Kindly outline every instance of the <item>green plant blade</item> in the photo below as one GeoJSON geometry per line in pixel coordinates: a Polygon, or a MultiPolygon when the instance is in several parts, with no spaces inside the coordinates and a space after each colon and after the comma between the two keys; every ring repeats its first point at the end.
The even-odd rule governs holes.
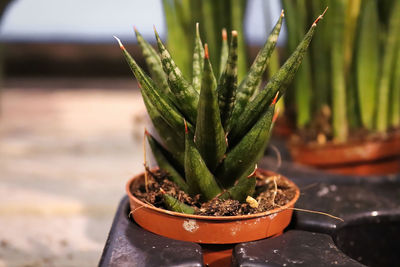
{"type": "Polygon", "coordinates": [[[185,181],[177,170],[173,163],[171,161],[172,157],[171,153],[170,153],[164,148],[162,146],[153,136],[146,132],[146,136],[149,143],[154,156],[158,164],[159,168],[167,172],[168,174],[168,179],[169,179],[173,182],[182,190],[186,192],[188,192],[188,187],[185,181]]]}
{"type": "Polygon", "coordinates": [[[192,10],[190,4],[199,2],[197,1],[162,0],[163,8],[168,31],[167,42],[168,48],[176,64],[179,66],[183,73],[184,77],[190,78],[192,63],[191,63],[193,47],[193,34],[186,34],[192,31],[192,27],[194,24],[191,20],[196,21],[200,20],[194,16],[197,12],[187,12],[192,10]]]}
{"type": "MultiPolygon", "coordinates": [[[[329,15],[325,19],[324,17],[325,22],[320,25],[319,32],[315,36],[310,46],[311,56],[311,64],[313,75],[312,74],[313,82],[313,103],[314,108],[312,116],[316,114],[321,113],[321,109],[329,104],[330,94],[331,90],[330,83],[330,54],[329,56],[331,34],[329,28],[329,15]]],[[[329,5],[327,0],[312,0],[312,14],[317,14],[327,6],[329,5]]],[[[351,2],[356,2],[354,1],[348,1],[351,2]]]]}
{"type": "Polygon", "coordinates": [[[144,56],[147,66],[149,70],[150,74],[158,88],[162,90],[166,94],[170,96],[171,92],[170,92],[166,76],[163,70],[162,64],[160,58],[155,50],[142,36],[136,28],[134,28],[137,40],[144,56]]]}
{"type": "MultiPolygon", "coordinates": [[[[166,122],[170,125],[172,129],[183,129],[184,125],[184,118],[182,114],[177,110],[168,97],[163,94],[160,90],[157,91],[155,85],[149,77],[147,76],[136,62],[126,50],[118,38],[116,38],[124,55],[126,60],[132,71],[139,83],[141,88],[141,93],[146,95],[152,104],[164,118],[166,122]]],[[[188,127],[191,132],[193,132],[193,126],[188,122],[188,127]]]]}
{"type": "MultiPolygon", "coordinates": [[[[222,1],[208,0],[202,0],[202,10],[203,18],[202,22],[204,26],[205,32],[205,40],[208,44],[210,49],[210,59],[212,63],[212,66],[219,66],[218,61],[219,58],[217,56],[220,50],[220,41],[218,37],[222,27],[226,27],[229,25],[221,25],[221,28],[218,20],[222,19],[220,5],[227,1],[221,0],[222,1]]],[[[223,14],[229,16],[229,12],[226,12],[227,8],[223,14]]],[[[220,73],[216,73],[217,77],[221,75],[220,73]]],[[[214,70],[218,72],[218,69],[214,70]]]]}
{"type": "Polygon", "coordinates": [[[358,98],[362,125],[369,130],[373,130],[374,120],[374,116],[376,108],[376,103],[379,68],[379,41],[377,37],[379,33],[377,7],[374,0],[363,1],[365,5],[363,8],[360,25],[360,30],[356,53],[357,57],[356,67],[358,98]]]}
{"type": "Polygon", "coordinates": [[[348,135],[348,131],[346,91],[345,71],[344,69],[345,65],[344,54],[344,45],[343,41],[344,35],[345,11],[345,0],[341,0],[339,1],[333,1],[332,6],[332,11],[333,15],[331,19],[332,33],[331,65],[332,67],[332,106],[333,116],[332,120],[333,128],[333,135],[335,140],[341,142],[345,141],[348,135]]]}
{"type": "Polygon", "coordinates": [[[193,88],[198,92],[200,92],[201,86],[202,73],[204,66],[204,50],[200,36],[199,28],[199,24],[197,22],[196,27],[196,31],[195,42],[193,58],[193,67],[192,84],[193,88]]]}
{"type": "Polygon", "coordinates": [[[238,53],[237,49],[238,39],[237,32],[232,30],[232,35],[227,62],[224,71],[219,79],[217,88],[218,96],[219,107],[222,126],[226,129],[228,124],[236,97],[237,83],[237,65],[238,53]]]}
{"type": "Polygon", "coordinates": [[[184,135],[181,131],[177,131],[171,127],[157,110],[151,103],[146,94],[142,94],[143,100],[147,110],[149,116],[152,122],[154,127],[161,138],[164,144],[171,153],[175,161],[177,161],[182,167],[184,164],[184,149],[185,151],[184,142],[184,135]]]}
{"type": "Polygon", "coordinates": [[[277,22],[270,34],[262,49],[260,50],[249,71],[240,84],[237,91],[236,100],[235,104],[231,118],[231,127],[234,127],[234,125],[238,120],[249,101],[251,97],[257,90],[261,82],[263,73],[264,73],[268,65],[269,59],[275,48],[278,38],[282,24],[284,13],[282,12],[280,17],[277,22]]]}
{"type": "Polygon", "coordinates": [[[253,167],[253,168],[264,152],[268,143],[271,128],[275,105],[271,105],[254,125],[235,147],[228,152],[223,162],[218,168],[216,172],[216,176],[220,184],[225,188],[229,187],[248,170],[253,167]]]}
{"type": "Polygon", "coordinates": [[[229,53],[229,47],[227,39],[227,32],[225,28],[222,31],[222,38],[221,51],[220,55],[221,55],[220,61],[220,65],[219,70],[220,75],[223,73],[226,66],[226,63],[228,59],[229,53]]]}
{"type": "Polygon", "coordinates": [[[192,195],[200,194],[203,200],[207,201],[213,198],[221,192],[221,190],[216,182],[214,177],[212,173],[210,172],[191,138],[190,139],[190,134],[186,130],[185,141],[185,163],[184,168],[186,181],[189,187],[189,193],[192,195]]]}
{"type": "MultiPolygon", "coordinates": [[[[397,128],[400,127],[400,50],[398,48],[397,53],[395,71],[394,71],[392,88],[391,103],[390,108],[391,106],[391,113],[390,124],[393,128],[397,128]]],[[[399,47],[400,48],[400,42],[399,44],[398,43],[399,47]]]]}
{"type": "MultiPolygon", "coordinates": [[[[303,59],[302,63],[299,68],[293,82],[296,89],[295,92],[295,98],[297,110],[296,111],[296,122],[299,129],[303,128],[310,122],[311,118],[311,112],[312,104],[311,100],[312,92],[312,84],[311,75],[310,58],[309,54],[306,54],[303,59]]],[[[296,20],[297,30],[298,39],[299,41],[304,34],[304,29],[306,28],[307,12],[306,1],[299,2],[297,3],[296,9],[297,15],[296,20]]]]}
{"type": "Polygon", "coordinates": [[[166,73],[168,82],[170,89],[174,94],[179,107],[181,111],[189,121],[194,122],[196,118],[196,114],[199,96],[198,92],[186,81],[181,72],[171,57],[169,53],[163,44],[157,32],[155,30],[155,34],[163,68],[165,73],[166,73]]]}
{"type": "Polygon", "coordinates": [[[255,97],[246,107],[233,128],[232,128],[228,137],[231,143],[236,143],[243,136],[244,136],[270,105],[277,92],[279,92],[279,98],[285,93],[286,89],[291,82],[302,61],[303,58],[312,39],[318,19],[311,27],[303,39],[292,54],[287,60],[277,73],[274,74],[263,90],[260,91],[255,97]]]}
{"type": "Polygon", "coordinates": [[[389,123],[389,102],[390,84],[395,64],[394,59],[396,55],[395,52],[397,43],[400,33],[400,5],[399,1],[395,1],[390,17],[389,24],[388,32],[385,43],[383,60],[382,65],[382,70],[380,80],[379,82],[377,111],[376,118],[376,130],[380,132],[384,132],[388,129],[389,123]]]}
{"type": "MultiPolygon", "coordinates": [[[[244,29],[243,24],[244,20],[244,16],[246,9],[246,0],[232,0],[234,1],[229,1],[231,9],[231,20],[230,22],[232,30],[236,30],[238,33],[238,60],[237,64],[238,68],[237,73],[239,82],[245,76],[248,68],[247,64],[247,60],[246,45],[244,37],[244,29]]],[[[221,26],[226,26],[225,24],[221,26]]]]}
{"type": "Polygon", "coordinates": [[[173,211],[188,214],[193,214],[195,213],[195,209],[192,207],[180,201],[172,196],[168,194],[163,194],[163,199],[167,209],[173,211]]]}
{"type": "Polygon", "coordinates": [[[198,107],[195,134],[195,144],[210,171],[213,171],[222,159],[227,147],[225,136],[221,121],[218,103],[218,98],[216,90],[215,90],[217,86],[216,81],[208,56],[208,49],[206,49],[206,58],[204,64],[204,68],[199,103],[198,107]]]}
{"type": "Polygon", "coordinates": [[[232,199],[237,200],[241,202],[245,202],[247,196],[251,196],[254,194],[256,183],[256,178],[254,177],[247,177],[247,175],[245,175],[238,180],[237,184],[236,184],[230,188],[219,197],[222,199],[232,199]]]}

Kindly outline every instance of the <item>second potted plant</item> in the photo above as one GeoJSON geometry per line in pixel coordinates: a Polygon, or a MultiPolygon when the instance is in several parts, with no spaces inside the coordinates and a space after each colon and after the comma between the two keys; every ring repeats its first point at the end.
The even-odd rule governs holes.
{"type": "MultiPolygon", "coordinates": [[[[310,47],[310,54],[306,56],[293,83],[292,97],[286,100],[288,115],[295,122],[297,135],[289,144],[293,159],[298,162],[333,172],[365,175],[395,173],[400,171],[400,36],[400,1],[384,1],[367,0],[363,1],[330,1],[331,14],[322,27],[320,33],[310,47]]],[[[300,39],[302,34],[306,29],[306,19],[316,13],[327,1],[282,1],[288,14],[288,42],[289,50],[294,50],[296,41],[300,39]]]]}

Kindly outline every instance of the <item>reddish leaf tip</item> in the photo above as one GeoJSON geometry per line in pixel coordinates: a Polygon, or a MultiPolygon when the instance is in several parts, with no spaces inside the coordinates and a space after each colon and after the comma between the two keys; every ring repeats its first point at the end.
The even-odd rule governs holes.
{"type": "Polygon", "coordinates": [[[318,17],[314,22],[312,25],[312,26],[316,26],[318,22],[322,19],[323,19],[323,17],[327,11],[328,10],[328,6],[327,6],[323,13],[319,16],[318,17]]]}
{"type": "Polygon", "coordinates": [[[124,50],[125,49],[121,41],[118,37],[114,36],[113,36],[117,41],[120,47],[120,48],[124,50]]]}
{"type": "Polygon", "coordinates": [[[184,120],[185,130],[186,135],[188,132],[188,128],[186,120],[184,120]]]}
{"type": "Polygon", "coordinates": [[[166,194],[165,190],[161,188],[160,187],[160,191],[164,196],[166,194]]]}
{"type": "Polygon", "coordinates": [[[223,28],[222,31],[222,38],[225,42],[227,39],[227,32],[225,28],[223,28]]]}
{"type": "Polygon", "coordinates": [[[150,134],[146,128],[144,130],[144,134],[147,136],[151,135],[150,134]]]}
{"type": "Polygon", "coordinates": [[[275,96],[271,104],[271,106],[276,104],[278,98],[279,92],[280,91],[278,91],[275,96]]]}
{"type": "Polygon", "coordinates": [[[208,43],[207,45],[207,42],[204,46],[204,57],[205,59],[209,59],[209,58],[208,43]]]}

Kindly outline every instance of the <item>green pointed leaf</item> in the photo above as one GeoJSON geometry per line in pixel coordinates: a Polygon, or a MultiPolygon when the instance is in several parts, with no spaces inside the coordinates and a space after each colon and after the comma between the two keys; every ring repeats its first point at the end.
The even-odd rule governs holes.
{"type": "Polygon", "coordinates": [[[373,129],[376,104],[376,98],[378,82],[379,66],[379,40],[377,37],[379,33],[377,7],[374,0],[364,1],[365,5],[361,14],[360,29],[360,34],[357,46],[359,48],[355,50],[357,57],[356,68],[358,94],[358,98],[360,109],[361,120],[364,127],[368,129],[373,129]]]}
{"type": "Polygon", "coordinates": [[[245,172],[252,168],[262,156],[268,143],[271,128],[275,105],[271,105],[255,124],[234,148],[227,153],[226,157],[222,163],[218,168],[216,172],[216,176],[220,184],[222,184],[225,188],[233,185],[235,181],[245,174],[245,172]]]}
{"type": "Polygon", "coordinates": [[[272,102],[277,92],[279,92],[279,98],[285,93],[286,89],[293,79],[294,76],[300,65],[310,43],[316,27],[316,23],[313,24],[305,36],[291,56],[287,60],[278,72],[274,74],[263,90],[260,91],[255,97],[246,107],[234,126],[231,130],[229,136],[228,136],[230,143],[237,143],[240,138],[245,135],[248,131],[266,110],[272,102]]]}
{"type": "Polygon", "coordinates": [[[236,96],[237,84],[237,61],[238,55],[237,48],[238,40],[236,31],[232,31],[232,37],[229,50],[229,54],[225,69],[219,80],[217,89],[218,95],[219,107],[222,125],[223,125],[224,129],[227,129],[228,124],[232,111],[236,96]]]}
{"type": "Polygon", "coordinates": [[[185,175],[186,181],[189,187],[189,193],[192,195],[200,194],[202,199],[207,201],[213,198],[221,192],[221,190],[216,182],[214,177],[207,167],[199,152],[190,137],[190,133],[186,132],[185,143],[185,175]]]}
{"type": "Polygon", "coordinates": [[[163,70],[162,64],[160,58],[155,50],[142,36],[136,28],[134,28],[137,40],[140,46],[150,73],[150,74],[158,88],[162,90],[165,93],[169,95],[171,94],[168,84],[166,76],[163,70]]]}
{"type": "MultiPolygon", "coordinates": [[[[175,108],[174,104],[170,101],[168,97],[159,90],[156,90],[156,87],[154,83],[144,72],[136,62],[126,50],[118,38],[116,38],[118,41],[122,50],[126,60],[132,71],[139,83],[141,87],[141,93],[146,95],[152,104],[158,111],[162,115],[165,120],[171,127],[177,131],[179,129],[183,129],[185,119],[179,111],[175,108]]],[[[188,127],[191,132],[193,132],[193,126],[188,122],[188,127]]]]}
{"type": "Polygon", "coordinates": [[[147,110],[149,116],[152,122],[154,127],[161,138],[164,144],[172,154],[172,156],[182,167],[184,164],[184,136],[181,131],[177,131],[170,126],[165,120],[155,107],[151,104],[148,98],[145,94],[142,94],[143,100],[147,110]]]}
{"type": "MultiPolygon", "coordinates": [[[[386,131],[389,125],[389,101],[390,85],[392,74],[394,71],[395,61],[394,63],[395,56],[395,52],[397,43],[400,33],[400,5],[399,1],[395,1],[391,14],[389,22],[389,26],[384,49],[384,54],[382,64],[382,69],[379,83],[378,96],[377,102],[378,100],[376,119],[376,129],[380,132],[386,131]]],[[[399,101],[398,99],[394,101],[399,101]]]]}
{"type": "Polygon", "coordinates": [[[222,38],[220,63],[219,71],[220,75],[223,73],[226,66],[226,63],[228,59],[229,53],[229,47],[227,39],[227,33],[225,27],[222,31],[222,38]]]}
{"type": "Polygon", "coordinates": [[[227,147],[224,131],[221,122],[216,89],[216,81],[208,56],[208,52],[205,53],[207,57],[204,63],[204,67],[200,97],[197,115],[195,135],[195,143],[208,168],[213,171],[220,162],[223,157],[227,147]]]}
{"type": "Polygon", "coordinates": [[[237,183],[222,194],[220,198],[225,199],[232,199],[237,200],[241,202],[245,202],[247,196],[251,196],[254,194],[256,183],[256,178],[254,177],[249,177],[248,179],[247,175],[239,179],[237,183]]]}
{"type": "MultiPolygon", "coordinates": [[[[400,126],[400,100],[399,102],[400,96],[400,49],[399,50],[398,48],[397,53],[395,71],[394,71],[392,87],[391,103],[390,108],[391,106],[391,113],[390,111],[391,117],[391,126],[394,128],[399,128],[400,126]]],[[[399,43],[399,48],[400,48],[400,41],[398,41],[399,43]]]]}
{"type": "Polygon", "coordinates": [[[346,90],[345,72],[344,68],[345,64],[344,51],[344,45],[343,41],[344,35],[345,11],[345,0],[341,0],[339,1],[333,1],[331,7],[333,13],[331,18],[332,36],[331,48],[330,53],[331,53],[332,99],[332,111],[333,109],[332,122],[333,134],[336,141],[342,142],[346,140],[348,135],[348,124],[346,90]]]}
{"type": "Polygon", "coordinates": [[[237,91],[236,100],[234,108],[231,119],[231,128],[235,124],[245,108],[248,103],[250,99],[258,89],[260,85],[262,78],[263,74],[268,66],[269,60],[275,48],[281,28],[284,15],[282,12],[280,17],[275,25],[263,47],[259,52],[250,69],[248,73],[244,78],[240,84],[237,91]]]}
{"type": "Polygon", "coordinates": [[[180,201],[172,196],[168,194],[163,194],[163,199],[167,209],[173,211],[188,214],[193,214],[195,213],[195,209],[192,207],[180,201]]]}
{"type": "Polygon", "coordinates": [[[182,190],[186,192],[188,192],[188,187],[185,181],[177,170],[176,167],[176,163],[171,162],[172,156],[155,138],[148,133],[146,131],[146,136],[149,143],[154,156],[158,164],[159,168],[167,172],[168,174],[168,178],[176,184],[182,190]]]}
{"type": "Polygon", "coordinates": [[[176,100],[181,112],[185,115],[186,118],[193,123],[195,121],[199,96],[198,92],[186,81],[181,72],[173,60],[163,44],[157,32],[155,31],[156,38],[159,51],[164,71],[166,73],[168,82],[170,89],[174,94],[176,100]]]}
{"type": "Polygon", "coordinates": [[[202,73],[204,66],[204,50],[200,36],[199,28],[199,24],[197,22],[196,27],[196,31],[195,42],[193,58],[193,67],[192,84],[193,88],[198,92],[200,92],[201,86],[202,73]]]}

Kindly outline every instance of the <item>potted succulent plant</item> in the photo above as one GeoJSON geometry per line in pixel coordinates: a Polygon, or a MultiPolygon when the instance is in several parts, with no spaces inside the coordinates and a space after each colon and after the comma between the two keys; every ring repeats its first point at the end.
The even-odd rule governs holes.
{"type": "MultiPolygon", "coordinates": [[[[333,172],[364,175],[375,174],[396,173],[400,171],[400,108],[400,19],[398,15],[400,11],[400,2],[367,0],[363,1],[340,1],[330,1],[331,15],[321,28],[321,32],[310,47],[310,54],[305,56],[286,101],[286,115],[294,122],[296,134],[289,145],[293,159],[298,162],[327,170],[333,172]]],[[[287,12],[288,40],[289,51],[295,49],[295,44],[306,29],[307,17],[312,16],[328,1],[282,1],[287,12]]]]}
{"type": "MultiPolygon", "coordinates": [[[[236,31],[232,31],[228,55],[222,54],[221,61],[226,61],[224,69],[217,81],[209,59],[208,47],[202,44],[197,24],[193,60],[193,68],[196,72],[191,83],[185,79],[155,31],[159,54],[136,31],[137,39],[142,48],[153,79],[144,72],[126,50],[118,38],[117,39],[125,57],[138,82],[149,115],[162,141],[159,141],[146,131],[146,135],[160,169],[146,169],[145,173],[132,178],[127,184],[126,190],[130,200],[131,212],[135,221],[146,230],[168,237],[181,240],[209,244],[229,244],[259,239],[280,234],[290,221],[293,207],[299,196],[299,190],[296,185],[283,176],[257,168],[256,163],[262,156],[267,145],[274,119],[275,103],[285,92],[300,64],[314,33],[317,23],[323,16],[319,16],[291,56],[260,92],[258,89],[269,58],[276,44],[284,16],[282,11],[281,16],[242,82],[238,86],[237,79],[237,50],[238,36],[236,31]]],[[[205,258],[205,263],[210,263],[210,259],[205,258]]]]}

